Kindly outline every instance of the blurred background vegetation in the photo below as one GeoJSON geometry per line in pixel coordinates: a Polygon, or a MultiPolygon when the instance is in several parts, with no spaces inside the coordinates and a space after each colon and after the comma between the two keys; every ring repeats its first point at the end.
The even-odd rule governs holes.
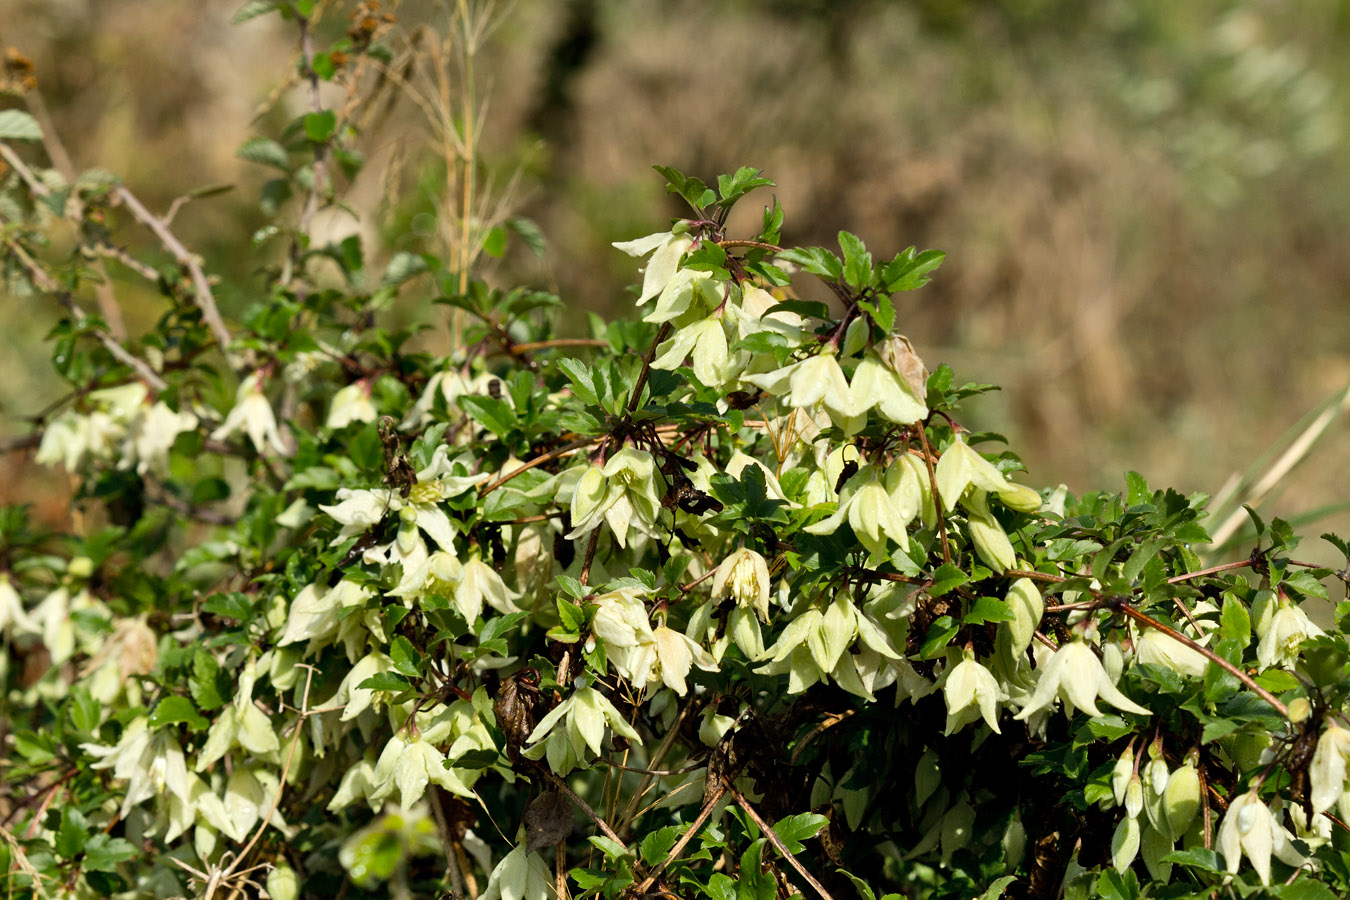
{"type": "MultiPolygon", "coordinates": [[[[1155,484],[1213,493],[1349,380],[1350,156],[1345,151],[1350,80],[1350,4],[1341,0],[909,0],[523,0],[497,4],[384,0],[397,72],[364,117],[367,164],[346,197],[361,219],[330,213],[318,226],[330,239],[359,231],[381,255],[444,244],[454,177],[435,119],[467,89],[462,12],[470,10],[474,92],[483,98],[476,160],[489,188],[483,216],[522,215],[537,221],[549,243],[542,259],[513,248],[490,277],[551,285],[574,307],[612,315],[629,309],[633,262],[608,244],[657,230],[682,211],[649,167],[660,162],[706,178],[748,164],[767,171],[788,214],[785,242],[830,244],[841,227],[859,234],[879,256],[912,244],[949,253],[931,286],[904,299],[903,326],[931,367],[947,361],[960,377],[1004,386],[967,412],[968,425],[1003,432],[1029,465],[1032,484],[1118,489],[1128,468],[1155,484]],[[441,96],[435,67],[449,73],[441,96]]],[[[41,98],[77,170],[96,165],[116,173],[156,210],[202,185],[233,184],[233,191],[189,203],[174,226],[219,275],[226,316],[263,296],[262,261],[244,242],[266,222],[257,202],[266,172],[235,157],[236,146],[301,112],[295,35],[273,16],[230,26],[242,0],[0,0],[0,43],[33,60],[41,98]]],[[[61,396],[41,340],[59,310],[12,298],[0,306],[0,438],[26,433],[26,418],[61,396]]],[[[1339,421],[1266,510],[1292,519],[1350,497],[1346,427],[1339,421]]],[[[59,515],[68,485],[29,475],[24,454],[7,454],[0,499],[28,501],[59,515]]],[[[133,335],[152,325],[158,307],[142,286],[111,271],[133,335]]],[[[319,34],[334,40],[350,26],[350,6],[329,0],[319,34]]],[[[1350,533],[1343,510],[1304,527],[1350,533]]],[[[426,294],[404,313],[411,319],[443,315],[426,294]]]]}

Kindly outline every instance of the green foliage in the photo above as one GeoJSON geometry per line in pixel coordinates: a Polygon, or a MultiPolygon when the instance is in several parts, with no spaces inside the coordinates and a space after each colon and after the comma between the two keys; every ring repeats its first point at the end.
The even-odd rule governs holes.
{"type": "MultiPolygon", "coordinates": [[[[3,866],[10,895],[174,896],[225,890],[286,896],[476,895],[544,900],[563,878],[571,891],[612,900],[644,894],[770,900],[796,890],[865,897],[1209,897],[1217,890],[1311,899],[1350,891],[1345,815],[1350,673],[1346,628],[1326,635],[1299,608],[1337,574],[1296,560],[1293,528],[1253,517],[1259,543],[1245,559],[1204,566],[1206,498],[1153,489],[1131,472],[1121,493],[1038,492],[1010,478],[1022,463],[962,422],[961,402],[990,388],[927,367],[896,328],[943,254],[911,248],[880,263],[853,233],[839,232],[839,249],[779,247],[785,216],[775,200],[753,236],[725,232],[734,204],[771,183],[750,167],[708,182],[658,166],[692,216],[618,249],[646,259],[636,321],[594,323],[592,339],[559,335],[565,305],[547,291],[491,285],[463,261],[505,253],[508,230],[538,249],[538,231],[520,221],[483,230],[463,255],[401,252],[382,264],[357,236],[318,247],[304,226],[360,163],[357,124],[325,108],[297,116],[278,137],[248,140],[239,156],[278,172],[260,199],[288,247],[238,324],[222,320],[201,263],[184,251],[159,280],[166,311],[151,333],[125,344],[77,306],[49,338],[70,395],[41,422],[37,459],[76,478],[83,526],[47,536],[14,507],[0,513],[0,671],[6,728],[3,866]],[[430,353],[388,313],[414,291],[437,295],[458,337],[444,356],[430,353]],[[820,282],[836,306],[798,296],[820,282]]],[[[4,261],[36,294],[82,297],[91,273],[43,252],[45,216],[86,217],[115,182],[100,175],[67,187],[48,170],[4,182],[4,261]]],[[[249,3],[238,20],[274,13],[308,28],[312,2],[249,3]]],[[[350,38],[303,59],[305,77],[333,79],[350,38]]],[[[26,138],[25,122],[9,116],[7,138],[26,138]]]]}

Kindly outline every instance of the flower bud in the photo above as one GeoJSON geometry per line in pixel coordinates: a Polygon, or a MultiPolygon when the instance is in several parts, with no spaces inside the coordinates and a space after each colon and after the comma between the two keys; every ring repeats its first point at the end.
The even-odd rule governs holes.
{"type": "Polygon", "coordinates": [[[1180,839],[1187,831],[1199,810],[1201,801],[1201,786],[1198,772],[1192,762],[1188,760],[1183,766],[1171,773],[1164,792],[1162,803],[1167,835],[1174,841],[1180,839]]]}
{"type": "Polygon", "coordinates": [[[1112,863],[1117,872],[1125,872],[1132,864],[1139,851],[1141,838],[1141,830],[1139,820],[1134,817],[1127,817],[1117,826],[1111,842],[1112,856],[1112,863]]]}
{"type": "Polygon", "coordinates": [[[1117,803],[1124,803],[1127,786],[1130,782],[1133,774],[1134,756],[1133,746],[1131,744],[1118,759],[1113,768],[1111,779],[1114,796],[1117,803]]]}

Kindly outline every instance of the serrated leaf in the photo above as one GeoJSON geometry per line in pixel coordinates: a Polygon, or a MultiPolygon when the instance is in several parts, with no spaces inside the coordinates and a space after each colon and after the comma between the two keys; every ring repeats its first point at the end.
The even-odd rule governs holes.
{"type": "Polygon", "coordinates": [[[251,0],[235,13],[231,20],[231,24],[237,25],[257,17],[274,11],[278,5],[277,0],[251,0]]]}
{"type": "Polygon", "coordinates": [[[408,638],[402,635],[397,635],[393,640],[390,646],[389,655],[395,669],[402,674],[411,678],[417,678],[420,674],[421,655],[408,638]]]}
{"type": "Polygon", "coordinates": [[[996,622],[1011,621],[1016,618],[1011,611],[1007,602],[994,597],[982,596],[977,598],[970,610],[963,618],[963,624],[982,624],[988,622],[996,622]]]}
{"type": "Polygon", "coordinates": [[[284,172],[289,170],[290,164],[288,155],[284,147],[277,141],[263,137],[254,137],[242,143],[236,151],[236,156],[242,159],[276,168],[284,172]]]}
{"type": "Polygon", "coordinates": [[[337,127],[337,120],[336,113],[332,110],[323,110],[318,112],[306,113],[303,118],[303,126],[306,137],[316,143],[323,143],[329,141],[333,136],[337,127]]]}
{"type": "Polygon", "coordinates": [[[173,695],[164,698],[156,705],[149,718],[149,727],[154,728],[181,723],[187,724],[190,730],[197,731],[205,729],[210,723],[197,710],[189,698],[177,695],[173,695]]]}
{"type": "Polygon", "coordinates": [[[25,111],[16,109],[0,110],[0,140],[23,140],[40,141],[42,137],[40,128],[35,118],[25,111]]]}
{"type": "Polygon", "coordinates": [[[134,858],[138,853],[137,848],[127,840],[120,838],[113,838],[103,832],[92,836],[86,845],[83,866],[86,871],[105,872],[113,872],[118,864],[134,858]]]}
{"type": "Polygon", "coordinates": [[[934,572],[932,586],[927,590],[931,597],[939,597],[970,581],[970,575],[956,565],[949,563],[945,563],[934,572]]]}
{"type": "Polygon", "coordinates": [[[642,841],[640,845],[640,855],[646,864],[653,866],[665,860],[671,849],[678,840],[682,830],[681,826],[666,826],[648,834],[642,841]]]}
{"type": "Polygon", "coordinates": [[[398,693],[411,688],[411,684],[401,675],[390,671],[373,675],[357,685],[358,689],[385,691],[398,693]]]}
{"type": "Polygon", "coordinates": [[[790,854],[796,855],[804,850],[803,840],[813,837],[828,823],[827,817],[816,813],[801,813],[782,818],[773,825],[773,830],[790,854]]]}

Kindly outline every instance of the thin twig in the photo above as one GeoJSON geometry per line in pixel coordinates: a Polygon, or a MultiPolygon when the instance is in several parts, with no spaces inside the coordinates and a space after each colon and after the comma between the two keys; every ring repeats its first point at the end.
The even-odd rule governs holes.
{"type": "Polygon", "coordinates": [[[718,787],[686,831],[667,854],[665,859],[653,869],[650,874],[635,888],[635,894],[640,895],[645,894],[670,864],[679,858],[683,850],[705,823],[726,792],[726,787],[718,787]]]}
{"type": "Polygon", "coordinates": [[[1236,677],[1251,690],[1274,707],[1281,716],[1288,718],[1288,708],[1269,691],[1257,684],[1253,678],[1231,662],[1187,636],[1161,623],[1127,604],[1122,604],[1117,608],[1130,618],[1164,633],[1186,645],[1236,677]]]}
{"type": "Polygon", "coordinates": [[[939,531],[944,563],[951,563],[951,556],[942,501],[936,482],[935,471],[932,449],[926,433],[926,428],[921,425],[917,430],[923,447],[923,454],[929,480],[930,491],[939,525],[939,531]]]}
{"type": "Polygon", "coordinates": [[[738,804],[760,829],[768,840],[786,860],[819,894],[825,900],[834,900],[828,892],[806,869],[786,847],[771,827],[763,819],[748,801],[729,780],[724,780],[725,787],[738,804]]]}
{"type": "Polygon", "coordinates": [[[134,194],[123,185],[118,185],[113,192],[139,222],[145,225],[174,257],[177,262],[186,269],[192,282],[195,302],[202,314],[203,319],[221,350],[227,353],[233,339],[218,311],[213,293],[199,259],[189,251],[161,220],[149,211],[134,194]]]}
{"type": "Polygon", "coordinates": [[[562,778],[546,768],[541,769],[547,778],[560,790],[568,796],[570,800],[590,818],[604,835],[618,844],[627,852],[627,846],[619,836],[591,806],[571,789],[562,778]]]}
{"type": "Polygon", "coordinates": [[[602,439],[607,436],[581,438],[580,439],[542,454],[519,467],[491,482],[485,484],[480,490],[480,497],[492,492],[502,485],[529,470],[549,461],[586,446],[602,439]]]}
{"type": "MultiPolygon", "coordinates": [[[[7,244],[10,251],[26,269],[34,283],[42,290],[56,297],[66,308],[79,324],[84,325],[88,315],[75,302],[70,293],[60,287],[50,275],[14,241],[7,244]]],[[[143,361],[130,352],[110,333],[100,328],[91,330],[113,357],[133,369],[146,384],[156,391],[164,391],[168,384],[143,361]]]]}

